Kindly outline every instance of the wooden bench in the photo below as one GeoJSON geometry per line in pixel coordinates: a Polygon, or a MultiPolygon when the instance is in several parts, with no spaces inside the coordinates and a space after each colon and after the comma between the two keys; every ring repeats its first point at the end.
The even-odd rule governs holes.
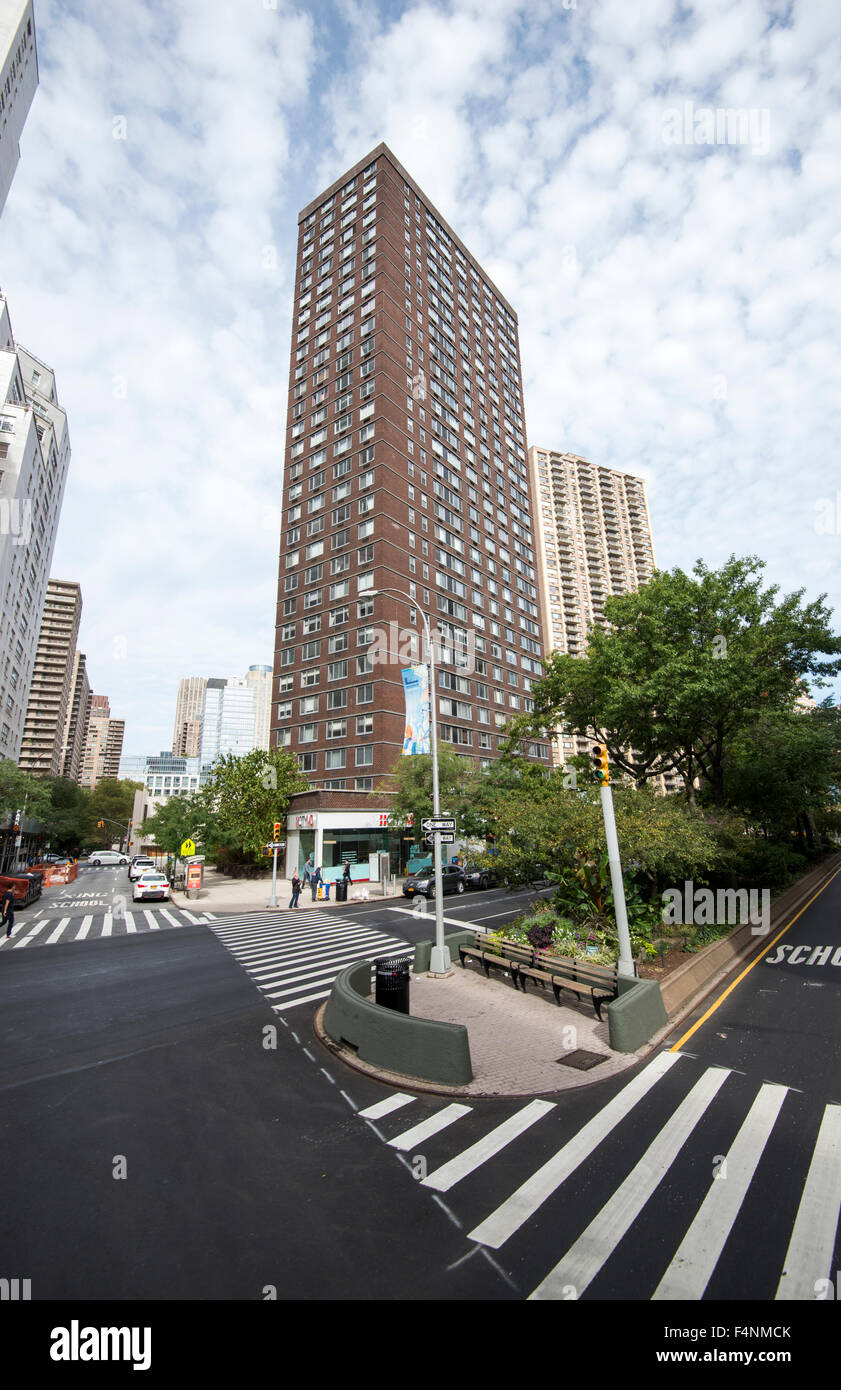
{"type": "Polygon", "coordinates": [[[534,951],[532,962],[519,966],[518,977],[525,993],[527,979],[533,979],[543,987],[548,983],[552,986],[556,1001],[560,1005],[560,989],[570,990],[579,996],[590,995],[597,1018],[602,1021],[601,1006],[618,996],[617,967],[602,966],[574,958],[552,956],[547,953],[534,951]]]}
{"type": "Polygon", "coordinates": [[[466,958],[474,959],[481,963],[488,979],[492,968],[498,968],[511,975],[512,982],[517,988],[517,976],[522,965],[532,964],[534,953],[530,946],[495,938],[477,931],[474,946],[460,944],[459,949],[460,964],[465,968],[466,958]]]}

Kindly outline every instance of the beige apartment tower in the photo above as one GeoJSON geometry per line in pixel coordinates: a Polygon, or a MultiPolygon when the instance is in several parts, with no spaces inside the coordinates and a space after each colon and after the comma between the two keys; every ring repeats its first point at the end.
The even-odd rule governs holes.
{"type": "Polygon", "coordinates": [[[202,677],[190,677],[179,680],[172,747],[173,754],[178,756],[195,757],[199,755],[201,739],[201,723],[203,714],[207,679],[202,677]]]}
{"type": "Polygon", "coordinates": [[[74,693],[76,647],[82,608],[81,590],[78,583],[52,579],[48,581],[23,730],[19,763],[22,769],[40,775],[58,777],[62,771],[65,731],[74,693]]]}
{"type": "MultiPolygon", "coordinates": [[[[536,535],[547,649],[583,657],[589,628],[604,622],[604,603],[607,596],[634,591],[651,579],[656,564],[644,482],[641,478],[591,463],[578,455],[532,446],[528,453],[536,501],[536,535]]],[[[562,766],[571,755],[589,751],[590,740],[558,735],[553,748],[556,762],[562,766]]]]}

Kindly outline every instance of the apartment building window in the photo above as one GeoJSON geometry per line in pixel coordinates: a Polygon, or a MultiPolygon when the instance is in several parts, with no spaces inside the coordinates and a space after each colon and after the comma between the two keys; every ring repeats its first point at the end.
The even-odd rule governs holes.
{"type": "Polygon", "coordinates": [[[328,720],[326,724],[326,735],[327,739],[334,739],[345,738],[347,734],[347,719],[338,719],[336,720],[328,720]]]}
{"type": "Polygon", "coordinates": [[[356,717],[356,736],[373,734],[373,714],[367,714],[356,717]]]}
{"type": "Polygon", "coordinates": [[[301,684],[302,688],[309,688],[319,684],[320,674],[319,668],[312,668],[301,673],[301,684]]]}
{"type": "Polygon", "coordinates": [[[373,683],[367,683],[356,687],[356,701],[357,705],[361,705],[373,702],[374,696],[374,688],[373,683]]]}
{"type": "Polygon", "coordinates": [[[299,714],[302,716],[317,713],[319,706],[319,696],[316,695],[299,698],[299,714]]]}
{"type": "Polygon", "coordinates": [[[292,702],[290,701],[282,702],[277,705],[277,716],[278,720],[285,720],[291,718],[292,714],[292,702]]]}
{"type": "Polygon", "coordinates": [[[304,596],[303,606],[306,611],[320,606],[322,601],[322,595],[323,591],[320,589],[310,589],[304,596]]]}
{"type": "Polygon", "coordinates": [[[346,632],[328,638],[328,654],[334,654],[348,650],[349,642],[348,634],[346,632]]]}
{"type": "Polygon", "coordinates": [[[373,790],[373,777],[367,776],[357,777],[354,783],[354,789],[358,791],[369,791],[373,790]]]}
{"type": "Polygon", "coordinates": [[[330,663],[327,668],[327,675],[328,681],[346,680],[348,676],[348,660],[344,660],[336,662],[330,663]]]}
{"type": "Polygon", "coordinates": [[[356,675],[363,675],[372,674],[374,670],[374,663],[371,657],[365,655],[356,657],[356,675]]]}
{"type": "Polygon", "coordinates": [[[303,644],[301,650],[301,656],[302,662],[317,660],[320,655],[320,641],[316,641],[303,644]]]}
{"type": "Polygon", "coordinates": [[[347,705],[347,689],[337,690],[328,692],[327,699],[327,710],[344,709],[347,705]]]}
{"type": "Polygon", "coordinates": [[[372,766],[374,760],[373,756],[374,750],[373,745],[364,745],[356,749],[355,765],[358,767],[365,766],[372,766]]]}
{"type": "Polygon", "coordinates": [[[276,747],[288,747],[291,743],[291,736],[292,732],[291,728],[287,728],[278,731],[276,735],[276,747]]]}
{"type": "Polygon", "coordinates": [[[318,723],[310,723],[299,726],[298,739],[299,744],[314,742],[318,739],[318,723]]]}
{"type": "Polygon", "coordinates": [[[317,771],[317,764],[318,754],[315,752],[298,755],[298,762],[299,770],[303,773],[312,773],[317,771]]]}
{"type": "Polygon", "coordinates": [[[340,749],[338,750],[328,750],[325,754],[325,770],[340,770],[346,768],[346,750],[340,749]]]}

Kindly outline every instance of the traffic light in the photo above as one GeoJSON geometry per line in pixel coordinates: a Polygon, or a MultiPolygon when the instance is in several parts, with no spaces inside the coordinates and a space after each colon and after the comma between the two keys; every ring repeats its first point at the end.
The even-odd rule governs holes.
{"type": "Polygon", "coordinates": [[[282,828],[280,821],[275,821],[273,825],[273,838],[276,842],[280,836],[282,828]]]}
{"type": "Polygon", "coordinates": [[[104,830],[104,824],[105,824],[103,820],[99,820],[97,823],[97,828],[103,828],[104,830]]]}
{"type": "Polygon", "coordinates": [[[591,756],[593,761],[594,768],[598,781],[603,785],[609,784],[609,769],[607,748],[603,745],[593,745],[591,756]]]}

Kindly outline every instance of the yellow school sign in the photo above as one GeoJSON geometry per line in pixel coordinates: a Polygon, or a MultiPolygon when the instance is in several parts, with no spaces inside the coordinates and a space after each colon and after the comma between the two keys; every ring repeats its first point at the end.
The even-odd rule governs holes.
{"type": "Polygon", "coordinates": [[[191,839],[187,839],[181,844],[180,853],[180,857],[188,857],[194,855],[196,852],[195,842],[191,839]]]}

